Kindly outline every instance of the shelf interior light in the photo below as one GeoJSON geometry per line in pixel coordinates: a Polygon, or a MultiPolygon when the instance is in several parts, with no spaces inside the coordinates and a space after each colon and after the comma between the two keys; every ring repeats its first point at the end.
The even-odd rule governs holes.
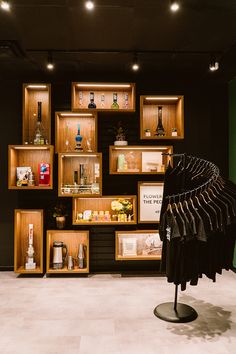
{"type": "Polygon", "coordinates": [[[73,117],[71,116],[76,117],[85,117],[86,115],[86,117],[90,116],[88,117],[94,116],[90,113],[61,113],[60,116],[63,117],[73,117]]]}
{"type": "Polygon", "coordinates": [[[34,89],[45,89],[48,87],[45,85],[27,85],[27,88],[34,89]]]}
{"type": "Polygon", "coordinates": [[[62,158],[71,157],[99,157],[95,154],[88,154],[80,153],[80,156],[78,153],[78,156],[75,152],[75,154],[72,154],[62,155],[62,158]]]}
{"type": "Polygon", "coordinates": [[[98,87],[97,88],[101,87],[106,88],[129,88],[132,86],[129,84],[94,84],[96,83],[87,84],[83,83],[85,84],[80,83],[82,84],[77,84],[77,87],[83,87],[94,88],[98,87]]]}
{"type": "Polygon", "coordinates": [[[132,147],[130,146],[126,148],[125,147],[121,148],[123,147],[115,147],[114,150],[132,150],[130,151],[135,150],[151,150],[149,151],[155,150],[159,151],[160,150],[167,150],[167,148],[165,147],[132,147]]]}
{"type": "Polygon", "coordinates": [[[32,145],[28,146],[27,144],[23,146],[20,146],[14,147],[14,150],[33,150],[31,151],[36,150],[47,150],[50,148],[46,146],[38,146],[32,145]]]}
{"type": "Polygon", "coordinates": [[[171,96],[173,97],[168,97],[166,96],[164,97],[158,96],[154,97],[145,97],[145,100],[177,100],[180,98],[176,96],[177,97],[171,96]]]}

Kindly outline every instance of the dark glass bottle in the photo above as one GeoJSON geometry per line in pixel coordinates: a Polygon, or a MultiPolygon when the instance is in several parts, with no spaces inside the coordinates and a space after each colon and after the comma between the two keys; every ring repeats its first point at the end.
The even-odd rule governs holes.
{"type": "Polygon", "coordinates": [[[45,143],[44,132],[44,128],[42,124],[42,102],[38,102],[37,119],[35,130],[34,140],[34,144],[36,145],[43,144],[45,143]]]}
{"type": "Polygon", "coordinates": [[[162,121],[162,106],[158,106],[158,121],[155,135],[158,136],[165,136],[165,132],[162,121]]]}
{"type": "Polygon", "coordinates": [[[90,101],[88,105],[88,109],[89,108],[95,109],[96,107],[96,105],[94,101],[94,92],[90,92],[90,101]]]}

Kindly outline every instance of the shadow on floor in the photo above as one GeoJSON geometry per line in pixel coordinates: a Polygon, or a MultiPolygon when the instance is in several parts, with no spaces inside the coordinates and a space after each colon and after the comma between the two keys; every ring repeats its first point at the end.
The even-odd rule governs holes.
{"type": "MultiPolygon", "coordinates": [[[[183,324],[172,324],[167,327],[173,333],[177,335],[185,335],[188,339],[193,338],[200,337],[206,339],[212,339],[222,335],[222,334],[231,329],[232,322],[230,318],[231,318],[231,311],[225,311],[222,307],[213,305],[211,303],[196,299],[193,297],[186,295],[182,295],[179,302],[187,304],[194,308],[198,312],[198,317],[195,321],[183,324]]],[[[236,336],[236,333],[233,334],[236,336]]]]}

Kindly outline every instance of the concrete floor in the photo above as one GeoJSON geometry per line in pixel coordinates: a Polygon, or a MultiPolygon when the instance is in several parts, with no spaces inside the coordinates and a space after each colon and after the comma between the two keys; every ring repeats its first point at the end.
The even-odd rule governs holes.
{"type": "Polygon", "coordinates": [[[160,303],[173,300],[174,292],[174,286],[167,283],[165,278],[143,277],[125,278],[109,275],[97,275],[87,278],[18,278],[11,272],[0,272],[0,353],[35,354],[39,353],[64,354],[159,354],[205,354],[212,353],[217,354],[236,353],[236,273],[226,272],[217,278],[217,282],[213,283],[206,278],[201,279],[197,287],[188,286],[186,292],[180,293],[179,300],[195,308],[200,316],[194,322],[183,324],[174,324],[163,321],[153,316],[153,309],[160,303]]]}

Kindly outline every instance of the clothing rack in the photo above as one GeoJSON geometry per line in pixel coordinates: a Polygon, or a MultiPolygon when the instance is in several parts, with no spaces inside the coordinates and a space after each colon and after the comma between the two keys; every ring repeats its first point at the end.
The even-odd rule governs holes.
{"type": "MultiPolygon", "coordinates": [[[[186,304],[178,303],[178,285],[175,285],[175,291],[174,302],[168,302],[160,304],[154,308],[154,312],[155,316],[161,319],[169,322],[182,323],[190,322],[196,319],[198,315],[194,308],[186,304]]],[[[166,199],[175,201],[175,198],[180,198],[185,197],[189,194],[197,193],[198,191],[202,191],[211,185],[219,176],[219,171],[218,167],[211,162],[191,156],[188,156],[184,153],[178,154],[170,153],[163,153],[164,156],[181,157],[182,159],[182,165],[185,170],[186,166],[186,158],[192,159],[206,165],[210,170],[211,176],[206,182],[195,188],[191,190],[185,191],[185,172],[183,175],[182,184],[181,188],[182,192],[178,194],[167,195],[165,198],[166,199]]]]}

